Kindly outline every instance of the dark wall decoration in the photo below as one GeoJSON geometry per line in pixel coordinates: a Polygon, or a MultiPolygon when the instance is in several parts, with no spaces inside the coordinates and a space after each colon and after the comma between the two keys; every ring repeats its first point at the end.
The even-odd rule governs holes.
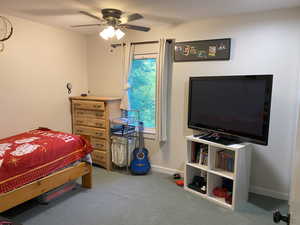
{"type": "Polygon", "coordinates": [[[197,61],[220,60],[229,60],[230,58],[230,52],[231,40],[232,39],[229,38],[225,39],[203,40],[196,41],[182,42],[176,42],[175,46],[174,61],[176,62],[193,61],[197,61]]]}

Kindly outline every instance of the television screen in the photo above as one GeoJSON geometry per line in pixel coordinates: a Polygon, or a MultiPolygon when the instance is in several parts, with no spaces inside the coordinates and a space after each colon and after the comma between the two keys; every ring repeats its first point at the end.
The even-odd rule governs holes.
{"type": "Polygon", "coordinates": [[[226,76],[190,77],[188,124],[189,128],[196,129],[205,129],[225,133],[242,138],[247,141],[267,145],[268,141],[269,120],[270,112],[273,75],[252,75],[248,76],[226,76]]]}

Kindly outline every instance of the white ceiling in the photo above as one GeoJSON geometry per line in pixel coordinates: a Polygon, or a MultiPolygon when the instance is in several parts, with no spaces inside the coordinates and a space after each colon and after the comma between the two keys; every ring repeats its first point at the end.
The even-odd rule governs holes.
{"type": "MultiPolygon", "coordinates": [[[[263,11],[284,8],[288,8],[300,6],[300,0],[0,0],[0,11],[42,23],[68,28],[72,25],[94,23],[98,21],[78,13],[79,10],[85,10],[100,15],[98,11],[102,8],[117,8],[129,13],[139,13],[143,15],[144,19],[133,23],[137,25],[151,26],[165,24],[176,24],[185,22],[196,19],[252,12],[263,11]]],[[[74,29],[84,33],[88,33],[100,30],[97,28],[86,28],[74,29]]]]}

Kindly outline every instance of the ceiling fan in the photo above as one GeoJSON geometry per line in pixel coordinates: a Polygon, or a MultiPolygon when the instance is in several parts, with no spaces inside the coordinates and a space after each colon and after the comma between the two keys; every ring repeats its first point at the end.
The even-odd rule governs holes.
{"type": "Polygon", "coordinates": [[[121,39],[125,34],[120,29],[120,28],[124,28],[139,31],[148,32],[151,28],[147,27],[132,25],[128,24],[128,22],[130,22],[144,18],[143,17],[143,16],[137,13],[131,14],[127,16],[121,16],[125,13],[120,10],[110,8],[106,8],[101,10],[102,16],[103,14],[102,18],[85,11],[80,11],[78,12],[82,14],[90,17],[94,19],[99,20],[99,23],[95,24],[76,25],[70,26],[75,28],[80,27],[102,26],[107,26],[100,34],[101,37],[107,40],[107,39],[115,37],[115,35],[118,40],[121,39]]]}

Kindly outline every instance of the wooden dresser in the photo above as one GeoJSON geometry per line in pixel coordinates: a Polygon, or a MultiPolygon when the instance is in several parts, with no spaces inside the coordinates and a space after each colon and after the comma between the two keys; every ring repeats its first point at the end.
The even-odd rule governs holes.
{"type": "Polygon", "coordinates": [[[72,120],[72,130],[74,134],[80,135],[84,137],[89,140],[94,149],[92,155],[93,163],[97,164],[110,170],[111,168],[111,162],[110,139],[110,130],[109,123],[110,119],[119,117],[121,116],[120,105],[121,98],[100,97],[90,96],[84,97],[78,96],[80,97],[70,97],[71,104],[72,120]]]}

